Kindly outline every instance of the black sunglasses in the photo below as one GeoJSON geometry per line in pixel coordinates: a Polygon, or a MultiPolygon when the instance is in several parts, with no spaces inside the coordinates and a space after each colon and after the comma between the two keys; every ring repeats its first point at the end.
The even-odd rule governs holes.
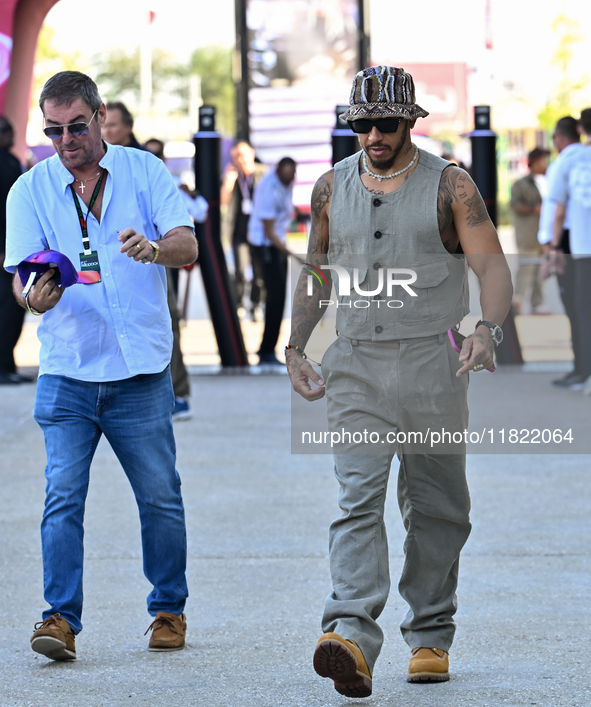
{"type": "Polygon", "coordinates": [[[402,118],[383,118],[378,120],[360,119],[349,121],[349,126],[354,133],[359,134],[369,134],[374,126],[381,133],[396,133],[402,118]]]}
{"type": "Polygon", "coordinates": [[[89,122],[88,123],[80,122],[55,126],[44,127],[43,131],[46,136],[52,140],[60,139],[63,135],[64,128],[67,128],[71,135],[78,137],[85,135],[88,133],[89,126],[93,120],[98,110],[98,108],[93,114],[89,122]]]}

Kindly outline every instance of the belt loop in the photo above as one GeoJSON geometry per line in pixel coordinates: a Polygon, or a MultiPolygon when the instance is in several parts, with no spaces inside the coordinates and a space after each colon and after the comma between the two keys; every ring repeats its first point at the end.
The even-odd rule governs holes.
{"type": "Polygon", "coordinates": [[[440,333],[438,336],[438,344],[441,345],[443,344],[445,338],[443,333],[440,333]]]}

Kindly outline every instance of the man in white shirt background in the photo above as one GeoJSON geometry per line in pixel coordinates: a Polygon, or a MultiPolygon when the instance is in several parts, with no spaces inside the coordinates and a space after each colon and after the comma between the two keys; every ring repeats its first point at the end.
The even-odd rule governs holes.
{"type": "Polygon", "coordinates": [[[565,257],[562,246],[562,239],[568,204],[570,227],[569,231],[571,256],[573,261],[574,283],[574,307],[578,337],[579,379],[569,386],[576,389],[581,387],[587,396],[591,394],[591,185],[591,107],[581,111],[579,125],[582,130],[585,144],[582,149],[573,150],[556,166],[547,196],[557,203],[553,223],[553,236],[550,246],[553,261],[558,269],[564,269],[565,257]]]}
{"type": "MultiPolygon", "coordinates": [[[[546,175],[547,182],[546,193],[543,198],[538,239],[548,254],[553,236],[553,226],[556,203],[548,197],[548,193],[552,186],[557,167],[574,152],[584,148],[580,141],[580,137],[577,120],[569,115],[558,120],[554,130],[553,137],[554,144],[559,154],[548,168],[546,175]]],[[[565,261],[563,272],[555,271],[561,299],[566,314],[569,319],[571,331],[571,341],[573,353],[573,370],[561,377],[552,381],[553,385],[561,387],[581,386],[581,380],[578,341],[574,301],[575,291],[574,281],[573,261],[569,256],[565,261]]],[[[570,227],[569,210],[567,206],[561,241],[561,248],[564,255],[571,256],[569,232],[570,227]]]]}
{"type": "Polygon", "coordinates": [[[292,254],[285,244],[286,236],[291,221],[294,208],[292,199],[293,187],[296,171],[296,163],[291,157],[283,157],[275,169],[266,174],[255,191],[253,208],[248,227],[248,239],[250,244],[259,249],[260,257],[263,264],[263,273],[266,291],[265,327],[258,353],[261,364],[282,365],[275,355],[275,350],[279,336],[285,301],[287,281],[288,256],[292,254]]]}

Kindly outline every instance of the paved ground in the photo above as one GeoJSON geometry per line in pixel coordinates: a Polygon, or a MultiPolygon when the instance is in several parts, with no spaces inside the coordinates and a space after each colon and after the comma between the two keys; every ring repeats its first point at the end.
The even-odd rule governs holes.
{"type": "MultiPolygon", "coordinates": [[[[129,705],[180,707],[339,707],[351,703],[312,671],[311,655],[319,630],[319,617],[328,586],[327,527],[335,512],[336,488],[329,455],[290,455],[290,396],[285,377],[230,377],[193,378],[194,418],[176,426],[189,536],[188,646],[185,651],[167,655],[147,653],[145,597],[150,589],[142,575],[138,522],[132,494],[110,449],[101,443],[94,462],[86,519],[85,629],[77,641],[79,660],[66,664],[54,663],[30,651],[29,636],[43,609],[39,525],[44,495],[42,436],[31,417],[34,385],[0,389],[0,563],[4,600],[0,607],[0,706],[99,707],[129,705]]],[[[458,632],[452,654],[453,680],[441,685],[409,685],[403,680],[409,655],[397,629],[406,609],[394,589],[382,619],[387,641],[375,671],[374,696],[360,703],[374,707],[492,707],[506,706],[587,707],[591,702],[588,658],[591,653],[590,456],[473,456],[469,458],[474,530],[463,555],[459,593],[458,632]]],[[[396,578],[402,563],[402,533],[393,494],[388,509],[392,572],[396,578]]],[[[495,379],[498,391],[512,382],[500,372],[495,379]]]]}

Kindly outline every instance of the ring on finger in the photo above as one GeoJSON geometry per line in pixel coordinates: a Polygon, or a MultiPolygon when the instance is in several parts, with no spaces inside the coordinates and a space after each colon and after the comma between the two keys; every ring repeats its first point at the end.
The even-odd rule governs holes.
{"type": "Polygon", "coordinates": [[[474,366],[473,370],[476,372],[484,369],[484,364],[480,363],[474,366]]]}
{"type": "Polygon", "coordinates": [[[138,242],[138,244],[136,244],[136,248],[139,250],[141,250],[141,246],[138,242]]]}

